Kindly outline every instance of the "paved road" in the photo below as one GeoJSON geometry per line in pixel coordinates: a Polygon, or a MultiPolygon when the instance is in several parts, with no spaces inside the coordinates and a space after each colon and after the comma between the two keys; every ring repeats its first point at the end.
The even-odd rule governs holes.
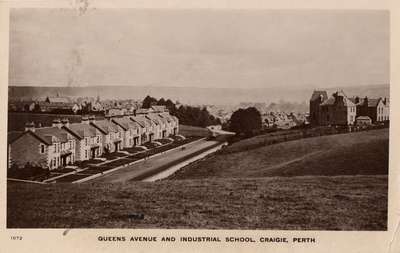
{"type": "Polygon", "coordinates": [[[89,182],[101,182],[112,183],[125,182],[130,180],[146,172],[154,170],[167,163],[173,162],[183,157],[184,156],[189,155],[195,152],[205,148],[210,147],[217,143],[216,141],[210,141],[203,140],[187,144],[185,150],[178,149],[149,159],[120,169],[114,172],[88,181],[89,182]]]}

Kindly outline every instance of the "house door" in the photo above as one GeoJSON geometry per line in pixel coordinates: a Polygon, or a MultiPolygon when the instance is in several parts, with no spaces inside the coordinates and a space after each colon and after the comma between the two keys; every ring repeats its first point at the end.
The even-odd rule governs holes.
{"type": "Polygon", "coordinates": [[[64,156],[60,158],[62,159],[61,160],[62,166],[66,166],[67,164],[66,158],[68,157],[64,156]]]}
{"type": "Polygon", "coordinates": [[[91,149],[91,159],[95,158],[96,156],[96,149],[92,148],[94,149],[91,149]]]}
{"type": "Polygon", "coordinates": [[[115,145],[115,150],[116,152],[120,150],[120,142],[116,142],[114,143],[115,145]]]}

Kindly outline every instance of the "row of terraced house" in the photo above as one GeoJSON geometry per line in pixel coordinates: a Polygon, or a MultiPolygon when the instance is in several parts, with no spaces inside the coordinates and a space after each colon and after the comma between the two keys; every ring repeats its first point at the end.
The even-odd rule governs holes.
{"type": "Polygon", "coordinates": [[[51,170],[81,161],[92,159],[99,157],[106,153],[119,151],[125,148],[129,148],[141,145],[159,139],[167,138],[173,135],[177,135],[179,130],[179,122],[177,117],[170,115],[168,111],[162,106],[154,106],[149,109],[139,109],[133,114],[112,117],[107,115],[105,119],[97,120],[94,116],[90,117],[82,117],[81,123],[71,123],[66,119],[59,120],[59,119],[54,120],[52,126],[35,128],[34,123],[27,123],[24,132],[10,132],[8,136],[8,143],[9,167],[13,166],[22,167],[28,165],[46,168],[51,170]]]}

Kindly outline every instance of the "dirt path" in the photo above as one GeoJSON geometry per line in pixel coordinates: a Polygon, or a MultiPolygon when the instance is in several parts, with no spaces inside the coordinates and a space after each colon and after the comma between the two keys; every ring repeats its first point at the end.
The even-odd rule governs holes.
{"type": "Polygon", "coordinates": [[[327,150],[323,151],[318,151],[312,152],[300,157],[281,163],[271,166],[264,168],[263,171],[268,171],[275,170],[293,163],[302,161],[303,160],[307,158],[308,158],[319,155],[323,153],[327,152],[327,150]]]}

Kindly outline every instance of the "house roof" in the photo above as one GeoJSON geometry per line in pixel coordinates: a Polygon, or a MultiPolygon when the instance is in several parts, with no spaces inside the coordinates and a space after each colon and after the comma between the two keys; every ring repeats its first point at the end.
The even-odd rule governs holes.
{"type": "Polygon", "coordinates": [[[113,118],[112,121],[116,124],[123,128],[125,131],[131,129],[131,128],[135,129],[139,128],[138,124],[129,119],[130,118],[124,117],[120,117],[122,118],[113,118]]]}
{"type": "Polygon", "coordinates": [[[150,113],[151,114],[147,114],[146,117],[150,119],[158,125],[163,123],[163,122],[160,117],[156,114],[150,113]]]}
{"type": "MultiPolygon", "coordinates": [[[[382,100],[381,98],[367,98],[368,100],[368,107],[377,107],[381,99],[382,100]]],[[[357,105],[364,105],[365,98],[359,98],[359,103],[358,101],[357,105]]],[[[350,98],[350,99],[354,104],[356,99],[355,100],[355,98],[350,98]]]]}
{"type": "Polygon", "coordinates": [[[323,101],[327,99],[328,97],[327,92],[325,91],[319,91],[315,90],[312,95],[311,99],[309,100],[314,101],[315,101],[315,100],[320,98],[321,96],[323,97],[323,101]]]}
{"type": "Polygon", "coordinates": [[[359,116],[355,119],[360,120],[370,120],[372,119],[368,116],[359,116]]]}
{"type": "Polygon", "coordinates": [[[160,113],[159,115],[164,118],[166,118],[168,122],[175,121],[175,120],[172,115],[171,115],[167,112],[162,112],[164,113],[160,113]]]}
{"type": "Polygon", "coordinates": [[[146,108],[140,108],[136,110],[136,113],[139,114],[147,114],[153,112],[153,109],[149,108],[148,109],[146,108]]]}
{"type": "Polygon", "coordinates": [[[118,128],[109,120],[106,119],[102,120],[97,120],[91,123],[91,124],[105,134],[109,134],[111,132],[118,132],[118,128]]]}
{"type": "Polygon", "coordinates": [[[8,143],[11,143],[15,141],[21,137],[26,134],[30,134],[31,135],[43,143],[47,145],[52,145],[54,141],[55,142],[68,142],[70,138],[69,137],[67,132],[57,127],[45,127],[41,128],[37,128],[33,131],[13,131],[8,133],[8,143]]]}
{"type": "Polygon", "coordinates": [[[47,136],[44,138],[41,137],[43,136],[40,136],[29,130],[28,131],[22,132],[20,135],[16,136],[11,140],[10,139],[8,140],[9,144],[13,143],[14,142],[23,136],[27,135],[28,134],[32,136],[41,142],[47,145],[51,145],[52,143],[52,138],[48,136],[47,136]]]}
{"type": "Polygon", "coordinates": [[[34,134],[35,134],[46,140],[46,139],[49,140],[50,143],[52,143],[52,137],[53,137],[57,138],[55,139],[61,142],[68,142],[69,138],[68,137],[68,133],[64,130],[57,127],[45,127],[41,128],[36,128],[34,134]]]}
{"type": "Polygon", "coordinates": [[[156,106],[151,106],[152,109],[156,112],[163,112],[167,109],[165,108],[167,107],[160,105],[156,106]]]}
{"type": "Polygon", "coordinates": [[[65,129],[68,130],[79,139],[83,139],[85,137],[92,137],[96,136],[96,128],[89,124],[85,123],[73,123],[68,126],[69,127],[64,126],[65,129]]]}
{"type": "Polygon", "coordinates": [[[338,97],[343,97],[343,102],[344,106],[355,106],[355,104],[349,99],[347,97],[344,93],[343,91],[339,91],[335,93],[322,103],[321,102],[321,106],[327,106],[334,105],[338,97]]]}
{"type": "Polygon", "coordinates": [[[153,122],[149,119],[148,119],[143,115],[137,115],[135,116],[131,116],[130,118],[141,125],[143,127],[149,127],[155,123],[153,122]]]}

